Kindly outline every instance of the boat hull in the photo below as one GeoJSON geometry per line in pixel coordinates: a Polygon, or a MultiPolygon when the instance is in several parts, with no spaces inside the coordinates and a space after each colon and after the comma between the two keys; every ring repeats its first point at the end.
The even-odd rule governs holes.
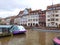
{"type": "Polygon", "coordinates": [[[27,31],[13,31],[13,34],[24,33],[27,31]]]}

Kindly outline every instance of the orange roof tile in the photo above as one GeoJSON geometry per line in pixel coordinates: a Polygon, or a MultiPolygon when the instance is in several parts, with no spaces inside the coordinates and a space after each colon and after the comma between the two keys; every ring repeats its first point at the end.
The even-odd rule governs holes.
{"type": "Polygon", "coordinates": [[[47,6],[47,10],[49,8],[56,7],[60,7],[60,4],[55,4],[53,5],[47,6]]]}
{"type": "Polygon", "coordinates": [[[40,12],[41,14],[41,10],[32,10],[34,11],[30,11],[29,14],[34,13],[39,13],[40,12]]]}

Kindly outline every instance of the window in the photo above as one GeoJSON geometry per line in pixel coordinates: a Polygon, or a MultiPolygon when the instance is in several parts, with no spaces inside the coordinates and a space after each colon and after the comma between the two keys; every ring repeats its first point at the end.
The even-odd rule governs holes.
{"type": "Polygon", "coordinates": [[[60,15],[56,14],[56,18],[57,17],[60,15]]]}
{"type": "Polygon", "coordinates": [[[8,32],[8,28],[2,28],[2,32],[8,32]]]}
{"type": "Polygon", "coordinates": [[[49,15],[52,17],[54,17],[54,14],[49,15]]]}
{"type": "Polygon", "coordinates": [[[50,19],[47,20],[50,21],[50,19]]]}
{"type": "Polygon", "coordinates": [[[32,19],[27,20],[30,21],[32,21],[32,19]]]}
{"type": "Polygon", "coordinates": [[[55,20],[58,21],[58,19],[55,20]]]}
{"type": "Polygon", "coordinates": [[[38,21],[38,19],[35,20],[38,21]]]}
{"type": "Polygon", "coordinates": [[[30,25],[30,23],[27,24],[30,25]]]}
{"type": "Polygon", "coordinates": [[[0,28],[0,32],[2,32],[2,28],[0,28]]]}
{"type": "Polygon", "coordinates": [[[31,19],[27,20],[30,21],[30,20],[31,19]]]}
{"type": "Polygon", "coordinates": [[[53,16],[54,18],[54,13],[53,16]]]}
{"type": "Polygon", "coordinates": [[[54,21],[54,18],[52,18],[51,21],[54,21]]]}
{"type": "Polygon", "coordinates": [[[35,12],[34,15],[36,14],[35,12]]]}
{"type": "Polygon", "coordinates": [[[47,14],[50,14],[51,11],[48,11],[47,14]]]}
{"type": "Polygon", "coordinates": [[[54,22],[51,22],[52,25],[54,25],[54,22]]]}
{"type": "Polygon", "coordinates": [[[50,17],[50,15],[47,16],[50,17]]]}
{"type": "Polygon", "coordinates": [[[32,24],[35,25],[35,23],[32,24]]]}
{"type": "Polygon", "coordinates": [[[32,20],[35,21],[35,19],[32,20]]]}
{"type": "Polygon", "coordinates": [[[29,20],[32,21],[32,19],[29,20]]]}
{"type": "Polygon", "coordinates": [[[57,22],[56,25],[58,25],[57,22]]]}
{"type": "Polygon", "coordinates": [[[56,10],[55,12],[57,13],[59,11],[56,10]]]}
{"type": "Polygon", "coordinates": [[[34,13],[31,14],[34,15],[34,13]]]}
{"type": "Polygon", "coordinates": [[[50,24],[51,23],[48,23],[48,27],[50,24]]]}

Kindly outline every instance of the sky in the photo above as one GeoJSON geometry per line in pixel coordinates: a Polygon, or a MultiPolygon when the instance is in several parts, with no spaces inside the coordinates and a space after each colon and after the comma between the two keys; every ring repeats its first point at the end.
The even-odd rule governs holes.
{"type": "Polygon", "coordinates": [[[7,17],[11,16],[18,15],[19,11],[24,10],[26,8],[31,8],[32,10],[36,10],[40,9],[44,10],[48,7],[46,6],[52,5],[52,1],[54,5],[55,4],[56,4],[60,3],[60,0],[0,0],[0,17],[4,18],[7,17]]]}

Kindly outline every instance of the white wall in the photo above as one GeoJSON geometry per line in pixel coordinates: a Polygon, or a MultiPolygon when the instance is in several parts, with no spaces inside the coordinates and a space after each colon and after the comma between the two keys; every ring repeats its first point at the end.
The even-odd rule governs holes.
{"type": "Polygon", "coordinates": [[[53,27],[51,26],[56,27],[57,27],[56,23],[55,25],[53,25],[50,23],[53,21],[48,21],[48,19],[55,18],[55,22],[54,20],[53,22],[58,23],[58,25],[60,24],[60,10],[56,10],[59,12],[56,13],[55,11],[54,13],[51,11],[47,11],[46,14],[46,26],[50,25],[48,26],[53,27]],[[57,17],[55,15],[58,14],[59,16],[57,17]],[[54,18],[52,15],[52,14],[54,14],[54,18]],[[56,21],[57,18],[58,20],[59,21],[56,21]],[[50,17],[48,17],[49,14],[50,17]],[[49,24],[48,25],[48,23],[49,23],[49,24]]]}
{"type": "MultiPolygon", "coordinates": [[[[38,24],[39,24],[39,15],[28,15],[28,16],[27,20],[28,18],[28,22],[26,23],[32,23],[33,26],[33,23],[38,24]],[[32,20],[36,19],[35,20],[35,21],[32,20]],[[36,20],[37,18],[37,22],[36,20]],[[29,22],[29,20],[30,20],[30,21],[29,22]]],[[[27,24],[27,25],[28,25],[29,24],[27,24]]]]}

